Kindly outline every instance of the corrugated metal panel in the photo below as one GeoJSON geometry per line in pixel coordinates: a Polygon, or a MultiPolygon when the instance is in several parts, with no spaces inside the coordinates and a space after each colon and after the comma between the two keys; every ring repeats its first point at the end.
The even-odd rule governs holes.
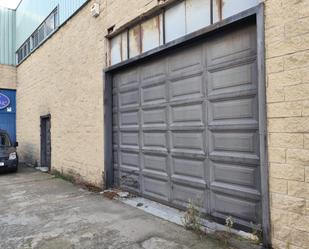
{"type": "Polygon", "coordinates": [[[6,8],[0,7],[0,64],[4,64],[13,65],[15,64],[15,55],[14,51],[15,39],[15,11],[6,8]]]}
{"type": "Polygon", "coordinates": [[[42,1],[32,0],[23,0],[19,6],[16,11],[16,29],[17,33],[16,42],[16,51],[26,40],[38,27],[55,8],[59,5],[59,22],[60,26],[63,23],[80,7],[89,0],[46,0],[42,1]]]}

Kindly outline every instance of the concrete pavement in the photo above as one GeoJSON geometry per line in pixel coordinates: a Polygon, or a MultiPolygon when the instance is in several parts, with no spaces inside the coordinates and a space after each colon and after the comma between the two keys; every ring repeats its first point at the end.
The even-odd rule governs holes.
{"type": "Polygon", "coordinates": [[[18,248],[27,249],[33,248],[48,249],[77,249],[81,248],[94,249],[98,248],[109,249],[185,249],[189,248],[198,249],[215,249],[226,248],[224,243],[208,237],[202,239],[198,236],[186,230],[182,227],[157,218],[140,210],[117,201],[107,199],[97,193],[90,192],[61,179],[29,168],[23,168],[16,174],[10,174],[0,175],[0,249],[18,248]]]}

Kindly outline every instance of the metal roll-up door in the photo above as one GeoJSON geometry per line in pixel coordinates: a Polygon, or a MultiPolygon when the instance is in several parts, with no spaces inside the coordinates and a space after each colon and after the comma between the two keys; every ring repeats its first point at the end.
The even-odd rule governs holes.
{"type": "Polygon", "coordinates": [[[229,215],[233,216],[238,224],[250,227],[252,223],[257,225],[261,223],[260,167],[257,65],[257,58],[256,25],[247,25],[219,32],[204,40],[187,45],[127,68],[120,70],[112,75],[113,83],[113,137],[115,184],[122,187],[158,201],[185,209],[189,200],[199,200],[205,213],[217,218],[225,219],[229,215]]]}

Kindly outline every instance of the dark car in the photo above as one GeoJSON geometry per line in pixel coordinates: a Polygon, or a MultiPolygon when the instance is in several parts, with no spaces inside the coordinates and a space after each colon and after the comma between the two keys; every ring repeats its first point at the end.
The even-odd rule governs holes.
{"type": "Polygon", "coordinates": [[[18,156],[16,150],[17,145],[18,147],[18,143],[12,144],[11,140],[7,132],[2,130],[0,130],[0,172],[16,172],[18,168],[18,156]]]}

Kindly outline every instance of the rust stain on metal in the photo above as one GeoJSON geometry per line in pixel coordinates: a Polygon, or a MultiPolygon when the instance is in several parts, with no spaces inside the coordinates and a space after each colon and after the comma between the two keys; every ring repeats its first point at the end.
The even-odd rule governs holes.
{"type": "Polygon", "coordinates": [[[217,11],[219,12],[217,14],[220,21],[222,20],[222,11],[224,3],[224,0],[215,0],[218,7],[217,11]]]}
{"type": "MultiPolygon", "coordinates": [[[[144,30],[145,27],[141,27],[143,26],[141,24],[140,33],[140,51],[142,54],[143,48],[143,39],[145,34],[143,33],[145,33],[144,30]]],[[[147,28],[147,25],[143,25],[146,26],[147,28]]]]}
{"type": "Polygon", "coordinates": [[[141,53],[141,25],[138,25],[134,27],[130,30],[130,58],[132,54],[132,56],[136,56],[136,55],[141,53]]]}
{"type": "Polygon", "coordinates": [[[159,14],[156,18],[155,23],[155,27],[157,30],[159,35],[158,38],[159,36],[159,41],[158,41],[160,45],[161,38],[160,25],[161,27],[160,22],[160,16],[159,14]]]}
{"type": "Polygon", "coordinates": [[[120,39],[121,37],[120,42],[120,56],[122,62],[124,60],[123,55],[123,51],[122,46],[123,48],[122,39],[122,34],[119,35],[121,36],[120,39]]]}
{"type": "Polygon", "coordinates": [[[142,41],[141,43],[143,35],[141,27],[141,25],[138,25],[136,29],[134,31],[134,38],[136,39],[136,43],[138,47],[137,50],[140,54],[142,51],[142,41]]]}

